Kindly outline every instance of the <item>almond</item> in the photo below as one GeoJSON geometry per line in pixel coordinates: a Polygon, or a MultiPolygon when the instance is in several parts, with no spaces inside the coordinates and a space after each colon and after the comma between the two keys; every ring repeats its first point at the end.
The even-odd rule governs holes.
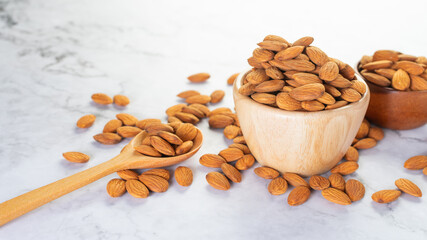
{"type": "Polygon", "coordinates": [[[246,170],[253,166],[255,159],[252,154],[245,154],[242,158],[236,161],[235,167],[239,170],[246,170]]]}
{"type": "Polygon", "coordinates": [[[183,107],[187,106],[186,104],[180,103],[182,104],[178,104],[170,107],[166,110],[166,114],[169,116],[175,116],[175,114],[182,111],[183,107]]]}
{"type": "Polygon", "coordinates": [[[257,44],[259,46],[264,49],[270,50],[273,51],[280,51],[287,48],[289,46],[285,43],[280,41],[275,41],[267,40],[262,42],[261,42],[257,44]]]}
{"type": "Polygon", "coordinates": [[[259,167],[254,169],[255,174],[256,174],[260,177],[264,178],[265,179],[273,179],[279,176],[279,172],[277,170],[267,167],[259,167]]]}
{"type": "Polygon", "coordinates": [[[232,85],[237,77],[240,73],[236,73],[232,75],[227,79],[227,84],[230,85],[232,85]]]}
{"type": "Polygon", "coordinates": [[[336,101],[334,97],[328,93],[327,92],[323,92],[325,93],[319,98],[316,100],[319,101],[321,103],[325,104],[330,105],[334,104],[336,101]]]}
{"type": "Polygon", "coordinates": [[[168,117],[168,123],[183,123],[181,120],[176,117],[172,116],[170,117],[168,117]]]}
{"type": "Polygon", "coordinates": [[[427,168],[426,166],[423,170],[423,174],[427,176],[427,168]]]}
{"type": "Polygon", "coordinates": [[[328,179],[324,177],[316,175],[311,177],[310,177],[309,181],[309,185],[312,189],[317,190],[323,190],[329,187],[330,185],[330,183],[328,179]]]}
{"type": "Polygon", "coordinates": [[[179,97],[185,99],[192,96],[196,95],[200,95],[200,93],[198,91],[194,90],[186,90],[188,91],[184,91],[178,94],[177,93],[177,97],[179,97]]]}
{"type": "Polygon", "coordinates": [[[422,74],[424,72],[424,68],[420,65],[416,63],[409,61],[398,61],[391,67],[394,69],[399,69],[403,70],[409,74],[418,75],[422,74]]]}
{"type": "Polygon", "coordinates": [[[251,57],[247,59],[249,65],[255,68],[262,68],[261,63],[262,62],[260,62],[253,57],[251,57]]]}
{"type": "Polygon", "coordinates": [[[284,71],[292,71],[290,70],[299,71],[312,71],[315,69],[315,65],[309,61],[305,60],[290,59],[290,60],[279,61],[277,60],[273,60],[269,62],[272,66],[276,67],[284,71]]]}
{"type": "Polygon", "coordinates": [[[282,42],[287,44],[287,46],[292,46],[292,44],[291,44],[285,39],[279,36],[273,35],[267,35],[264,39],[263,41],[277,41],[282,42]]]}
{"type": "Polygon", "coordinates": [[[409,180],[407,179],[400,178],[395,181],[395,184],[401,191],[416,197],[422,197],[422,193],[418,186],[409,180]]]}
{"type": "Polygon", "coordinates": [[[351,200],[350,200],[349,196],[342,191],[334,188],[328,188],[324,190],[322,190],[322,196],[327,200],[337,204],[343,205],[347,205],[351,204],[351,200]]]}
{"type": "Polygon", "coordinates": [[[224,128],[224,136],[228,139],[233,139],[239,135],[243,134],[242,133],[240,127],[234,126],[236,125],[228,125],[228,126],[224,128]]]}
{"type": "Polygon", "coordinates": [[[231,162],[239,159],[243,157],[244,154],[243,154],[242,150],[235,148],[228,148],[219,152],[219,155],[223,158],[228,162],[231,162]]]}
{"type": "Polygon", "coordinates": [[[348,88],[352,86],[352,82],[343,77],[341,74],[338,74],[337,78],[330,82],[327,83],[331,85],[332,86],[338,88],[348,88]]]}
{"type": "Polygon", "coordinates": [[[383,68],[388,68],[392,66],[393,64],[393,62],[389,60],[382,60],[378,61],[374,61],[363,65],[362,68],[368,70],[373,70],[383,68]]]}
{"type": "Polygon", "coordinates": [[[225,191],[229,189],[230,188],[230,184],[227,178],[222,174],[218,172],[211,172],[206,175],[206,179],[209,185],[216,189],[225,191]]]}
{"type": "Polygon", "coordinates": [[[186,187],[191,185],[193,180],[193,174],[190,168],[181,166],[180,166],[178,167],[177,167],[174,174],[176,182],[180,185],[186,187]]]}
{"type": "Polygon", "coordinates": [[[253,70],[249,73],[246,75],[246,79],[247,79],[249,83],[254,84],[256,85],[265,81],[269,80],[269,76],[267,75],[265,70],[263,69],[256,69],[254,70],[253,70]]]}
{"type": "Polygon", "coordinates": [[[280,92],[276,97],[276,103],[279,108],[286,110],[292,111],[301,109],[301,102],[296,100],[289,95],[289,94],[285,92],[280,92]]]}
{"type": "Polygon", "coordinates": [[[373,200],[378,203],[389,203],[394,201],[401,195],[401,191],[397,190],[382,190],[373,194],[372,197],[373,200]]]}
{"type": "Polygon", "coordinates": [[[111,120],[104,126],[103,133],[114,133],[116,132],[118,128],[122,126],[122,122],[121,121],[117,119],[112,119],[114,120],[111,120]]]}
{"type": "Polygon", "coordinates": [[[149,191],[145,185],[141,182],[138,180],[133,179],[126,181],[126,189],[130,195],[131,195],[136,198],[147,198],[149,194],[149,191]]]}
{"type": "Polygon", "coordinates": [[[122,139],[118,134],[112,133],[103,133],[93,136],[93,137],[96,141],[102,144],[107,145],[111,145],[119,143],[122,139]]]}
{"type": "Polygon", "coordinates": [[[186,102],[190,104],[198,103],[199,104],[206,104],[210,102],[211,101],[211,97],[206,95],[196,95],[189,97],[185,99],[186,102]]]}
{"type": "Polygon", "coordinates": [[[359,158],[359,154],[357,149],[351,146],[350,146],[345,155],[345,159],[348,161],[357,161],[359,158]]]}
{"type": "Polygon", "coordinates": [[[91,114],[83,116],[77,121],[77,123],[76,124],[78,128],[88,128],[92,126],[95,121],[96,117],[95,115],[91,114]]]}
{"type": "Polygon", "coordinates": [[[357,162],[352,161],[348,161],[340,164],[331,169],[331,173],[338,173],[342,175],[346,175],[350,174],[354,172],[358,169],[359,166],[357,162]]]}
{"type": "Polygon", "coordinates": [[[301,107],[306,110],[309,111],[319,111],[324,109],[326,107],[320,102],[315,100],[313,101],[304,101],[301,103],[301,107]]]}
{"type": "Polygon", "coordinates": [[[329,179],[331,187],[344,191],[345,187],[345,181],[341,174],[335,173],[334,173],[330,175],[328,179],[329,179]]]}
{"type": "Polygon", "coordinates": [[[247,144],[246,143],[246,142],[243,136],[238,136],[240,137],[237,137],[233,139],[233,143],[247,144]]]}
{"type": "Polygon", "coordinates": [[[161,123],[162,122],[153,122],[147,124],[144,129],[148,134],[152,135],[156,135],[161,131],[174,132],[174,130],[170,125],[161,123]]]}
{"type": "Polygon", "coordinates": [[[178,136],[172,133],[165,131],[160,131],[159,133],[158,131],[158,136],[159,136],[170,143],[170,144],[181,145],[183,142],[178,136]]]}
{"type": "Polygon", "coordinates": [[[176,117],[180,120],[185,123],[189,123],[194,124],[198,123],[200,120],[195,115],[188,113],[182,112],[178,112],[180,113],[176,113],[175,116],[176,117]]]}
{"type": "Polygon", "coordinates": [[[108,183],[106,189],[107,187],[107,193],[112,197],[119,197],[123,195],[126,191],[126,183],[124,180],[116,178],[117,179],[111,179],[108,183]]]}
{"type": "Polygon", "coordinates": [[[391,81],[385,77],[374,73],[361,73],[365,79],[372,83],[373,83],[379,86],[386,87],[390,86],[391,85],[391,81]]]}
{"type": "Polygon", "coordinates": [[[309,187],[309,185],[302,177],[297,174],[293,173],[284,173],[283,176],[284,179],[291,185],[295,187],[300,186],[304,186],[309,187]]]}
{"type": "Polygon", "coordinates": [[[196,83],[199,83],[207,81],[210,77],[210,74],[208,73],[199,73],[191,75],[187,78],[190,82],[196,83]]]}
{"type": "Polygon", "coordinates": [[[196,104],[190,104],[189,107],[197,109],[203,113],[205,115],[203,116],[207,116],[211,113],[210,112],[209,108],[205,105],[194,103],[196,104]]]}
{"type": "Polygon", "coordinates": [[[364,138],[368,135],[370,128],[370,124],[365,118],[362,122],[361,126],[360,126],[358,131],[356,135],[356,138],[361,139],[359,138],[364,138]]]}
{"type": "Polygon", "coordinates": [[[253,57],[259,62],[267,62],[273,59],[274,55],[275,54],[271,51],[266,49],[260,48],[258,48],[253,51],[253,57]]]}
{"type": "Polygon", "coordinates": [[[83,153],[77,152],[65,152],[67,153],[63,153],[63,157],[67,160],[71,162],[80,163],[85,163],[89,161],[90,157],[87,155],[83,153]]]}
{"type": "Polygon", "coordinates": [[[307,37],[303,37],[299,39],[292,44],[292,46],[309,46],[314,40],[314,38],[309,36],[305,36],[307,37]]]}
{"type": "Polygon", "coordinates": [[[273,58],[280,61],[292,59],[296,57],[300,54],[301,54],[305,47],[303,46],[292,46],[277,53],[273,58]]]}
{"type": "Polygon", "coordinates": [[[113,99],[114,103],[115,104],[119,106],[123,106],[123,107],[128,105],[130,102],[130,101],[127,96],[121,95],[115,95],[113,99]]]}
{"type": "Polygon", "coordinates": [[[229,179],[234,182],[238,183],[241,182],[242,178],[241,174],[236,168],[231,165],[227,163],[222,163],[221,165],[221,169],[225,175],[229,179]]]}
{"type": "Polygon", "coordinates": [[[129,126],[123,126],[118,128],[117,129],[117,133],[121,136],[125,138],[130,138],[134,137],[143,130],[140,129],[140,128],[129,126]]]}
{"type": "Polygon", "coordinates": [[[383,139],[384,137],[384,133],[382,129],[378,127],[371,127],[369,130],[368,137],[371,138],[376,139],[374,140],[379,141],[383,139]]]}
{"type": "Polygon", "coordinates": [[[251,153],[248,147],[249,146],[247,146],[243,144],[233,143],[234,144],[230,144],[229,147],[230,148],[237,148],[241,150],[243,150],[241,151],[245,154],[249,154],[251,153]]]}
{"type": "Polygon", "coordinates": [[[312,46],[306,48],[306,53],[312,62],[319,66],[322,66],[328,62],[329,60],[328,56],[321,50],[319,48],[312,46]]]}
{"type": "Polygon", "coordinates": [[[192,140],[196,137],[198,132],[197,128],[193,125],[189,123],[184,123],[179,126],[175,133],[182,141],[188,141],[192,140]]]}
{"type": "Polygon", "coordinates": [[[113,99],[107,95],[103,93],[96,93],[91,96],[93,97],[91,97],[94,102],[98,104],[105,105],[111,104],[113,101],[113,99]]]}
{"type": "Polygon", "coordinates": [[[254,89],[256,85],[251,83],[246,83],[248,84],[245,84],[239,88],[238,92],[243,95],[247,96],[252,94],[254,93],[254,89]]]}
{"type": "Polygon", "coordinates": [[[157,169],[151,169],[144,172],[140,175],[155,175],[160,177],[168,181],[170,178],[170,173],[167,169],[163,169],[159,168],[157,169]]]}
{"type": "Polygon", "coordinates": [[[360,182],[354,179],[351,179],[347,181],[345,185],[345,191],[348,196],[352,202],[360,200],[364,197],[365,192],[365,188],[363,184],[360,182]]]}
{"type": "Polygon", "coordinates": [[[136,172],[132,170],[128,169],[126,170],[122,170],[117,172],[118,176],[125,180],[138,179],[139,174],[136,172]]]}
{"type": "Polygon", "coordinates": [[[411,81],[410,89],[413,91],[423,91],[427,90],[427,80],[419,76],[414,75],[410,75],[411,81]]]}
{"type": "Polygon", "coordinates": [[[222,164],[222,163],[226,163],[226,160],[222,157],[218,155],[214,154],[205,154],[201,156],[199,160],[200,164],[207,167],[216,168],[220,168],[222,164]]]}
{"type": "Polygon", "coordinates": [[[129,126],[135,126],[138,121],[139,120],[135,117],[129,114],[125,113],[120,113],[116,115],[116,118],[121,121],[122,121],[124,125],[129,126]]]}
{"type": "Polygon", "coordinates": [[[373,61],[385,60],[389,60],[393,62],[395,62],[399,60],[399,57],[397,52],[389,50],[379,50],[375,52],[373,56],[373,61]]]}
{"type": "Polygon", "coordinates": [[[221,101],[224,97],[225,96],[225,92],[222,90],[217,90],[213,92],[212,92],[210,96],[211,98],[210,102],[213,103],[217,103],[221,101]]]}
{"type": "Polygon", "coordinates": [[[274,94],[264,93],[255,93],[251,95],[251,98],[257,102],[264,104],[274,104],[276,101],[276,96],[274,94]]]}
{"type": "Polygon", "coordinates": [[[330,61],[326,63],[320,68],[320,70],[319,75],[320,79],[327,81],[332,81],[337,77],[339,73],[339,69],[337,64],[335,62],[331,61],[330,61]]]}
{"type": "Polygon", "coordinates": [[[218,114],[211,116],[209,119],[209,126],[212,128],[224,128],[229,125],[231,125],[234,123],[234,119],[231,117],[220,114],[218,114]]]}
{"type": "Polygon", "coordinates": [[[210,117],[214,115],[221,114],[225,115],[229,113],[232,113],[231,109],[227,107],[219,107],[221,108],[217,108],[213,110],[212,110],[208,116],[210,117]]]}
{"type": "Polygon", "coordinates": [[[341,96],[341,92],[336,88],[330,85],[326,85],[328,84],[324,85],[325,87],[325,91],[330,94],[334,97],[338,97],[341,96]]]}
{"type": "Polygon", "coordinates": [[[257,85],[254,89],[254,91],[264,93],[280,91],[283,87],[285,84],[286,83],[282,80],[268,80],[270,81],[265,81],[257,85]]]}
{"type": "Polygon", "coordinates": [[[362,65],[364,65],[365,64],[373,61],[373,57],[371,56],[364,55],[361,60],[360,63],[362,65]]]}
{"type": "Polygon", "coordinates": [[[321,84],[317,83],[312,83],[314,84],[307,84],[296,88],[292,90],[289,94],[290,96],[296,100],[301,101],[307,101],[314,100],[322,96],[325,91],[325,87],[321,84]]]}
{"type": "Polygon", "coordinates": [[[408,74],[408,73],[401,69],[398,69],[394,75],[393,74],[392,83],[392,87],[395,89],[403,91],[409,88],[410,86],[411,80],[408,74]]]}
{"type": "Polygon", "coordinates": [[[341,98],[347,101],[348,102],[356,102],[360,100],[362,96],[361,95],[359,92],[352,88],[345,88],[340,90],[341,92],[341,98]]]}
{"type": "Polygon", "coordinates": [[[422,155],[418,155],[410,158],[404,163],[404,167],[411,170],[419,170],[427,167],[427,156],[422,155]]]}
{"type": "Polygon", "coordinates": [[[305,186],[299,186],[295,188],[289,193],[288,200],[287,200],[289,205],[292,206],[297,206],[302,204],[306,202],[310,196],[311,193],[309,188],[305,186]]]}
{"type": "MultiPolygon", "coordinates": [[[[162,155],[156,149],[151,146],[147,145],[138,145],[140,146],[135,146],[134,149],[138,152],[145,155],[155,157],[161,157],[162,155]]],[[[148,139],[149,139],[149,137],[145,138],[148,139]]]]}
{"type": "Polygon", "coordinates": [[[310,73],[296,73],[292,75],[293,79],[298,83],[302,85],[304,85],[314,83],[322,83],[322,81],[317,75],[310,73]]]}
{"type": "Polygon", "coordinates": [[[392,79],[394,74],[397,71],[393,69],[375,69],[374,72],[382,76],[386,77],[386,78],[391,80],[392,79]]]}
{"type": "Polygon", "coordinates": [[[176,155],[180,155],[184,154],[188,152],[192,149],[193,145],[193,142],[191,141],[187,141],[185,142],[184,142],[175,149],[176,155]]]}
{"type": "Polygon", "coordinates": [[[148,174],[142,174],[139,176],[139,180],[150,190],[154,192],[164,192],[168,190],[169,185],[168,181],[163,178],[159,176],[148,174]]]}
{"type": "Polygon", "coordinates": [[[346,64],[344,65],[346,66],[342,69],[340,69],[340,74],[345,78],[351,80],[355,78],[355,72],[354,70],[350,65],[346,64]]]}
{"type": "Polygon", "coordinates": [[[268,186],[268,191],[273,195],[280,195],[285,193],[288,187],[287,181],[283,178],[281,177],[277,177],[270,182],[268,186]]]}
{"type": "Polygon", "coordinates": [[[348,102],[346,101],[337,101],[333,104],[328,105],[324,108],[327,110],[339,108],[344,106],[348,104],[348,102]]]}
{"type": "Polygon", "coordinates": [[[377,143],[375,139],[371,138],[365,138],[360,140],[352,146],[356,148],[357,149],[368,149],[373,147],[376,146],[377,143]]]}
{"type": "Polygon", "coordinates": [[[175,154],[174,148],[166,141],[160,137],[158,136],[151,136],[150,138],[150,142],[153,147],[159,152],[167,156],[174,156],[175,154]]]}
{"type": "Polygon", "coordinates": [[[355,90],[361,94],[365,94],[366,92],[366,87],[365,83],[359,80],[355,80],[351,81],[352,85],[351,88],[355,89],[355,90]]]}
{"type": "Polygon", "coordinates": [[[280,80],[285,78],[284,74],[276,67],[270,67],[266,69],[265,70],[266,75],[273,79],[280,80]]]}

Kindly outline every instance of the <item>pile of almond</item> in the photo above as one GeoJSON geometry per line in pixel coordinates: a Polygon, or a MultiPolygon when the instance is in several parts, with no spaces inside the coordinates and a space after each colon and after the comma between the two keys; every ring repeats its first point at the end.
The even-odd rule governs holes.
{"type": "Polygon", "coordinates": [[[337,59],[328,57],[321,49],[311,45],[314,39],[311,37],[304,37],[291,44],[283,38],[273,35],[269,35],[264,38],[263,42],[258,43],[259,47],[253,51],[253,56],[248,59],[249,64],[254,68],[244,77],[242,85],[239,89],[239,93],[249,96],[257,102],[290,111],[317,111],[335,109],[360,100],[366,91],[366,85],[361,81],[356,79],[353,68],[337,59]]]}
{"type": "Polygon", "coordinates": [[[383,87],[391,87],[396,90],[403,91],[422,91],[427,90],[427,57],[419,57],[403,54],[399,52],[391,50],[379,50],[375,52],[373,56],[363,56],[359,65],[359,69],[364,78],[374,84],[383,87]]]}
{"type": "MultiPolygon", "coordinates": [[[[152,169],[143,172],[140,174],[135,171],[131,170],[124,170],[117,172],[120,178],[116,178],[109,181],[107,185],[107,190],[108,194],[112,197],[119,197],[127,192],[131,195],[136,198],[148,198],[150,191],[160,193],[167,191],[169,187],[170,172],[165,169],[152,169]]],[[[175,169],[175,178],[178,184],[182,186],[190,186],[193,180],[193,175],[191,169],[181,166],[175,169]]]]}

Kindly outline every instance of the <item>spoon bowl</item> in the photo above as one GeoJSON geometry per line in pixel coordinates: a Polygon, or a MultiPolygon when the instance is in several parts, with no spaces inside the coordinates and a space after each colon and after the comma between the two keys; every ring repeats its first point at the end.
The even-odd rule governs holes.
{"type": "Polygon", "coordinates": [[[144,131],[141,132],[132,139],[122,150],[120,154],[110,160],[88,169],[34,190],[9,200],[0,204],[0,226],[1,226],[18,217],[60,197],[82,187],[114,172],[126,169],[139,169],[164,167],[180,163],[194,155],[200,148],[203,142],[203,137],[201,131],[197,129],[198,133],[193,141],[193,146],[188,153],[171,157],[152,157],[143,155],[133,149],[136,146],[141,145],[142,141],[149,135],[144,131]]]}

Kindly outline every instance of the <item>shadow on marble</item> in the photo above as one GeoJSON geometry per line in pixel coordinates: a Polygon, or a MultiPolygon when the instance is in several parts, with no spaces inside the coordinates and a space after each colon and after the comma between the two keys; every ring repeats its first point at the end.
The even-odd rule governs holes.
{"type": "Polygon", "coordinates": [[[402,192],[402,194],[399,198],[403,199],[403,200],[412,202],[413,203],[418,203],[422,202],[421,198],[410,195],[402,192]]]}
{"type": "Polygon", "coordinates": [[[381,215],[382,215],[393,212],[394,208],[398,207],[400,204],[399,199],[393,202],[384,204],[378,203],[374,201],[371,202],[371,206],[373,207],[374,211],[381,215]]]}

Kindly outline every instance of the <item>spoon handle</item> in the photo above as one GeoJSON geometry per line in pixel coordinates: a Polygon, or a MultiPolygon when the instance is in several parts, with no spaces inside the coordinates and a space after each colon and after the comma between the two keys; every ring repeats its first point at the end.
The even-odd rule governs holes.
{"type": "Polygon", "coordinates": [[[4,202],[0,204],[0,226],[1,226],[16,218],[33,210],[64,195],[91,183],[118,170],[119,163],[122,158],[120,155],[115,158],[83,171],[57,181],[26,193],[4,202]]]}

